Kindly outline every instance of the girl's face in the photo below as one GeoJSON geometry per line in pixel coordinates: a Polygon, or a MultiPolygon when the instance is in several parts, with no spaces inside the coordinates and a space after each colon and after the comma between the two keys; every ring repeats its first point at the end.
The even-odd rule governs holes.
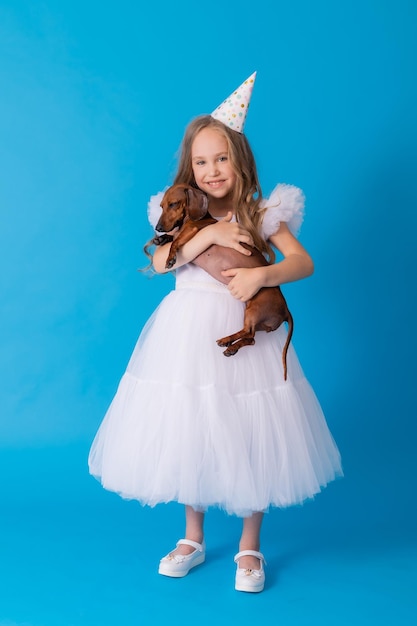
{"type": "Polygon", "coordinates": [[[197,186],[215,200],[223,199],[232,195],[237,178],[229,160],[228,145],[224,136],[219,132],[211,128],[204,128],[195,136],[191,149],[192,168],[197,186]]]}

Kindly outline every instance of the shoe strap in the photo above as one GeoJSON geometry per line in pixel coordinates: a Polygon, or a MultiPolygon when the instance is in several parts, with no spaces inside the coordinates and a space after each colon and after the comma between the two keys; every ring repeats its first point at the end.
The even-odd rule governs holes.
{"type": "Polygon", "coordinates": [[[201,552],[205,551],[203,545],[188,539],[182,539],[177,542],[176,546],[183,545],[187,545],[192,547],[196,550],[200,552],[201,552]]]}
{"type": "Polygon", "coordinates": [[[257,551],[251,550],[244,550],[235,555],[234,560],[235,563],[238,563],[239,559],[244,556],[253,556],[257,558],[266,565],[267,564],[265,558],[263,554],[257,551]]]}

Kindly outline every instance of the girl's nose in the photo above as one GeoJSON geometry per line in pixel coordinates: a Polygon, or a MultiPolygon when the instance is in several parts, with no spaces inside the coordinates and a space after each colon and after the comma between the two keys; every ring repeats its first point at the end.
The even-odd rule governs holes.
{"type": "Polygon", "coordinates": [[[219,172],[218,162],[216,161],[214,161],[214,162],[210,164],[209,170],[209,174],[212,176],[217,175],[219,172]]]}

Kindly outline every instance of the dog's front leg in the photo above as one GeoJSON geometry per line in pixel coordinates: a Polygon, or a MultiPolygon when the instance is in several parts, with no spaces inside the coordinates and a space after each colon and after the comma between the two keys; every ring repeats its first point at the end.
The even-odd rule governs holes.
{"type": "Polygon", "coordinates": [[[177,258],[177,253],[180,248],[193,238],[196,233],[201,229],[192,222],[189,221],[179,230],[174,239],[171,245],[169,253],[165,265],[166,269],[171,269],[175,265],[177,258]]]}

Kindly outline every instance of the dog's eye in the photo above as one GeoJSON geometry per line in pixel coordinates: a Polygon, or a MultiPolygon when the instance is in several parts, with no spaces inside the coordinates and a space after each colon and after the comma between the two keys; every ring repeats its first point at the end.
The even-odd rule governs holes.
{"type": "Polygon", "coordinates": [[[180,203],[178,202],[173,202],[169,203],[168,207],[169,209],[173,209],[177,208],[180,203]]]}

